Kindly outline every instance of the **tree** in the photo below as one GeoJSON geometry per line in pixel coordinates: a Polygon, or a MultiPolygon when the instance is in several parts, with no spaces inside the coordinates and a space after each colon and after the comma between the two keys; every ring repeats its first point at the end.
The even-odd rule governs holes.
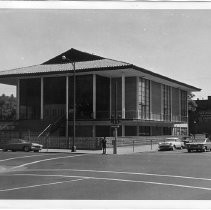
{"type": "Polygon", "coordinates": [[[0,119],[3,120],[14,120],[16,115],[16,99],[13,95],[9,96],[7,96],[4,94],[3,93],[1,97],[0,95],[0,119]]]}
{"type": "Polygon", "coordinates": [[[195,112],[197,107],[197,103],[192,99],[196,96],[192,93],[188,94],[188,110],[191,111],[195,112]]]}

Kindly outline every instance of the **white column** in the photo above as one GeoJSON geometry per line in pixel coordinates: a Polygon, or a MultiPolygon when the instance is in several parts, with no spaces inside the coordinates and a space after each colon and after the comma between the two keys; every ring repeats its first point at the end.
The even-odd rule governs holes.
{"type": "Polygon", "coordinates": [[[136,136],[139,136],[139,126],[137,124],[136,129],[136,136]]]}
{"type": "Polygon", "coordinates": [[[110,76],[110,110],[109,117],[111,120],[112,110],[112,81],[110,76]]]}
{"type": "Polygon", "coordinates": [[[125,76],[126,75],[122,74],[122,119],[125,119],[125,76]]]}
{"type": "Polygon", "coordinates": [[[125,135],[125,125],[122,124],[122,137],[126,136],[125,135]]]}
{"type": "Polygon", "coordinates": [[[93,119],[96,119],[96,74],[93,74],[93,119]]]}
{"type": "Polygon", "coordinates": [[[137,119],[140,119],[139,112],[139,77],[136,77],[136,115],[137,119]]]}
{"type": "Polygon", "coordinates": [[[41,78],[41,120],[45,119],[44,118],[44,80],[42,76],[41,78]]]}
{"type": "Polygon", "coordinates": [[[172,108],[172,104],[173,100],[172,95],[172,87],[170,87],[170,101],[171,115],[171,123],[173,121],[172,117],[173,119],[173,113],[172,110],[173,112],[172,108]]]}
{"type": "Polygon", "coordinates": [[[150,106],[150,111],[149,109],[150,115],[150,120],[151,120],[153,116],[152,115],[152,82],[153,81],[149,80],[149,84],[150,94],[150,102],[149,100],[150,106]]]}
{"type": "Polygon", "coordinates": [[[16,120],[19,120],[20,118],[20,79],[18,79],[16,89],[17,104],[16,113],[16,120]]]}
{"type": "Polygon", "coordinates": [[[66,79],[66,123],[67,121],[66,126],[66,136],[67,138],[69,134],[68,133],[68,125],[69,123],[68,122],[69,118],[68,120],[69,114],[69,77],[67,74],[66,79]]]}
{"type": "Polygon", "coordinates": [[[92,137],[96,137],[96,125],[93,125],[92,128],[92,137]]]}
{"type": "Polygon", "coordinates": [[[163,116],[164,113],[163,112],[164,107],[163,106],[163,101],[164,97],[163,92],[163,84],[161,84],[161,113],[160,111],[161,115],[160,120],[162,121],[164,119],[163,116]]]}
{"type": "Polygon", "coordinates": [[[188,92],[186,92],[186,96],[187,102],[186,101],[187,105],[187,135],[189,135],[189,122],[188,124],[189,120],[188,105],[188,92]]]}
{"type": "Polygon", "coordinates": [[[181,121],[181,90],[179,88],[179,107],[178,105],[179,109],[179,121],[181,121]]]}

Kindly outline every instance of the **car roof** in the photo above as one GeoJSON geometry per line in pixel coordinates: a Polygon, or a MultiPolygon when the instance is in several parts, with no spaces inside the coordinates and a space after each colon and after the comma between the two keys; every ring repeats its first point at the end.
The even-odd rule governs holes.
{"type": "Polygon", "coordinates": [[[165,139],[169,140],[175,140],[180,138],[177,137],[169,137],[165,139]]]}

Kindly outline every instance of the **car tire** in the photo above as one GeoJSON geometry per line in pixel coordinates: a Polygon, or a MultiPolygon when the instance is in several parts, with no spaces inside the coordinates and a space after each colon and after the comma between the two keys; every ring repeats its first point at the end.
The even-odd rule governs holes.
{"type": "Polygon", "coordinates": [[[31,149],[27,146],[26,146],[22,149],[26,152],[29,152],[30,150],[31,149]]]}
{"type": "Polygon", "coordinates": [[[39,152],[39,150],[34,150],[34,152],[39,152]]]}
{"type": "Polygon", "coordinates": [[[188,150],[189,154],[191,151],[189,148],[188,150]]]}
{"type": "Polygon", "coordinates": [[[1,150],[4,152],[9,151],[6,149],[1,150]]]}
{"type": "Polygon", "coordinates": [[[12,152],[16,152],[17,151],[13,149],[12,152]]]}

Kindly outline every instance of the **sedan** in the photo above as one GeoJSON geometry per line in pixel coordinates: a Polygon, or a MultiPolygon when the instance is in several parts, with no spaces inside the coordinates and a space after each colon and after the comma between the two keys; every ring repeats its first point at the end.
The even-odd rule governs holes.
{"type": "Polygon", "coordinates": [[[35,143],[29,142],[25,140],[20,139],[16,139],[12,141],[11,142],[4,145],[2,149],[3,151],[7,151],[10,150],[14,152],[17,151],[23,151],[27,152],[31,151],[38,152],[43,148],[43,145],[35,143]]]}
{"type": "Polygon", "coordinates": [[[188,152],[195,151],[200,151],[202,152],[211,151],[211,140],[208,138],[204,138],[206,139],[199,139],[193,140],[193,142],[186,143],[186,145],[188,152]]]}
{"type": "Polygon", "coordinates": [[[160,151],[163,150],[171,150],[178,149],[182,149],[184,145],[179,138],[175,137],[170,137],[172,138],[167,138],[163,141],[158,144],[158,147],[160,151]]]}

